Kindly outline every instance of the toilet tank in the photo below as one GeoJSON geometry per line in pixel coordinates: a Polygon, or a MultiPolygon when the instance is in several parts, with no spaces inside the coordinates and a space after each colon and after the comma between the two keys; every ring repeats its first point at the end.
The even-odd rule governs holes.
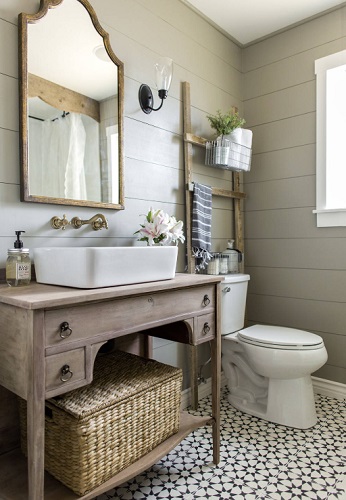
{"type": "Polygon", "coordinates": [[[225,276],[224,281],[220,283],[221,291],[221,335],[224,335],[241,330],[244,326],[244,322],[246,301],[248,282],[250,280],[250,276],[246,274],[230,274],[225,276]]]}

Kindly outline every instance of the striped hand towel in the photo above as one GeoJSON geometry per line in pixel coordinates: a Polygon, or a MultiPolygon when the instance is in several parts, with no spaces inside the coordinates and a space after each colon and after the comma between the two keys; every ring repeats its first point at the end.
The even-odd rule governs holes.
{"type": "Polygon", "coordinates": [[[212,187],[194,182],[194,188],[192,212],[192,252],[196,259],[196,271],[204,269],[211,256],[210,254],[211,246],[211,231],[212,209],[212,187]]]}

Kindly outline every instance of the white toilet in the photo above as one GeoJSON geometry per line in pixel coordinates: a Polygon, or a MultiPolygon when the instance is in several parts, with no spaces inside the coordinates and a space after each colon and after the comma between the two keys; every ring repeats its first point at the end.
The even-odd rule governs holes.
{"type": "Polygon", "coordinates": [[[237,409],[266,420],[287,426],[303,429],[313,426],[317,423],[311,374],[325,364],[328,356],[322,338],[312,333],[296,329],[276,326],[256,325],[243,329],[244,322],[247,288],[250,276],[246,274],[228,274],[221,284],[221,324],[222,346],[222,367],[227,379],[229,391],[228,401],[237,409]]]}

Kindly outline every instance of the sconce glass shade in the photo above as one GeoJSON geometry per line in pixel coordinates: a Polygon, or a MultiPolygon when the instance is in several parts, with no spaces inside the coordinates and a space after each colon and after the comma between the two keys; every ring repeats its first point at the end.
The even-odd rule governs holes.
{"type": "Polygon", "coordinates": [[[154,111],[160,110],[163,104],[163,100],[167,97],[171,82],[173,73],[173,60],[167,57],[161,57],[155,65],[155,78],[158,91],[159,98],[161,99],[161,103],[159,107],[155,109],[153,107],[153,97],[151,89],[148,85],[142,84],[139,89],[139,101],[141,108],[144,113],[148,114],[154,111]]]}
{"type": "Polygon", "coordinates": [[[167,57],[161,57],[155,65],[156,80],[156,84],[158,91],[162,90],[166,90],[166,97],[171,84],[173,72],[173,60],[167,57]]]}

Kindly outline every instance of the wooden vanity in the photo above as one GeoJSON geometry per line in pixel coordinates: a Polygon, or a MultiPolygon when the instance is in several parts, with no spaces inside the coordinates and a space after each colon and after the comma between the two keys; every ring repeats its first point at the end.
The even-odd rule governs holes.
{"type": "Polygon", "coordinates": [[[219,324],[220,312],[219,283],[222,279],[217,276],[182,274],[177,274],[173,280],[90,290],[81,290],[33,283],[26,287],[11,288],[6,285],[0,286],[0,384],[4,387],[27,401],[28,441],[28,461],[18,449],[5,454],[0,449],[0,498],[8,500],[61,500],[90,499],[119,485],[148,468],[171,450],[194,429],[208,424],[212,426],[213,448],[213,462],[219,463],[221,341],[219,324]],[[152,335],[195,346],[209,340],[211,344],[212,385],[212,416],[195,417],[183,412],[179,432],[168,439],[143,458],[82,498],[76,495],[44,471],[44,443],[45,399],[58,395],[88,384],[92,381],[94,361],[101,346],[113,338],[117,347],[150,357],[152,335]]]}

